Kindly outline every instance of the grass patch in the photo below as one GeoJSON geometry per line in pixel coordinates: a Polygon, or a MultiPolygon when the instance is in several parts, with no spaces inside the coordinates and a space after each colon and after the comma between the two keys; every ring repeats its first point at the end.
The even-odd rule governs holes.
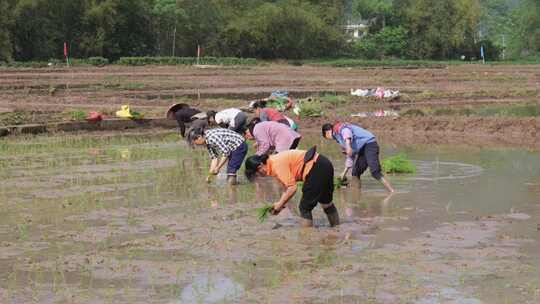
{"type": "MultiPolygon", "coordinates": [[[[445,68],[453,65],[480,64],[480,62],[476,61],[445,60],[441,61],[431,60],[417,60],[395,59],[374,60],[347,58],[338,58],[334,59],[323,59],[307,60],[302,63],[305,65],[341,67],[357,67],[361,68],[382,67],[407,68],[445,68]]],[[[536,58],[532,58],[528,60],[506,61],[496,61],[490,62],[486,65],[523,65],[540,64],[540,60],[536,58]]]]}
{"type": "Polygon", "coordinates": [[[445,68],[449,65],[464,64],[464,62],[458,61],[437,61],[415,60],[377,60],[355,59],[323,59],[321,60],[313,60],[305,62],[305,64],[319,66],[346,67],[395,67],[418,68],[445,68]]]}
{"type": "Polygon", "coordinates": [[[339,95],[327,94],[325,94],[320,97],[320,101],[324,103],[327,103],[333,106],[333,107],[337,107],[347,102],[347,98],[345,96],[339,95]]]}
{"type": "Polygon", "coordinates": [[[74,110],[76,111],[72,111],[69,113],[71,120],[78,121],[82,121],[86,119],[87,115],[88,114],[84,111],[80,110],[74,110]]]}
{"type": "Polygon", "coordinates": [[[385,173],[406,173],[411,174],[416,173],[416,168],[408,158],[406,154],[400,152],[400,154],[387,158],[382,161],[382,168],[385,173]]]}

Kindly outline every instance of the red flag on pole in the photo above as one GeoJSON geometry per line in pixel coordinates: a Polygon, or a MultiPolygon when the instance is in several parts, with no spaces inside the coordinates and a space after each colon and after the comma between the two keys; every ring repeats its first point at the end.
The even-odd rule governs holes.
{"type": "Polygon", "coordinates": [[[67,58],[68,56],[68,49],[67,44],[68,43],[64,42],[64,57],[67,58]]]}

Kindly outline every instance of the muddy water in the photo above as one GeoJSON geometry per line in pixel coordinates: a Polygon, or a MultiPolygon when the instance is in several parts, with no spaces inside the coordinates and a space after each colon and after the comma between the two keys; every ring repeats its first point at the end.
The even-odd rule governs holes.
{"type": "MultiPolygon", "coordinates": [[[[352,187],[336,191],[335,199],[343,224],[337,229],[329,229],[321,209],[313,212],[317,229],[303,230],[298,228],[297,196],[288,210],[262,224],[256,221],[255,209],[278,198],[281,190],[270,180],[264,179],[255,184],[243,183],[235,188],[226,187],[223,175],[210,185],[203,183],[208,162],[204,151],[191,151],[173,135],[91,137],[84,136],[13,139],[0,143],[0,303],[539,303],[540,296],[540,153],[520,150],[440,146],[382,146],[382,157],[405,151],[418,167],[417,174],[410,176],[388,176],[398,192],[388,197],[382,187],[367,174],[362,177],[362,190],[352,187]]],[[[343,167],[340,151],[334,144],[308,136],[302,147],[318,144],[320,151],[331,157],[338,171],[343,167]]]]}

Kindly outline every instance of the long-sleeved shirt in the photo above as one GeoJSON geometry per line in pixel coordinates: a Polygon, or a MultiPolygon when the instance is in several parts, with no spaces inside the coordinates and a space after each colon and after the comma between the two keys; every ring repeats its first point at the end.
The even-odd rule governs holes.
{"type": "Polygon", "coordinates": [[[193,116],[201,112],[201,111],[195,108],[187,107],[179,110],[174,113],[174,116],[180,128],[181,135],[185,137],[185,132],[186,128],[185,123],[188,123],[194,120],[193,116]]]}
{"type": "Polygon", "coordinates": [[[256,124],[253,130],[253,136],[257,143],[257,155],[261,155],[266,154],[273,146],[277,153],[289,150],[295,139],[301,137],[301,135],[285,125],[284,124],[272,121],[267,121],[256,124]]]}
{"type": "Polygon", "coordinates": [[[232,128],[235,128],[235,117],[242,111],[238,109],[234,108],[230,108],[218,112],[215,116],[215,122],[218,124],[225,124],[232,128]]]}
{"type": "Polygon", "coordinates": [[[220,156],[228,157],[234,151],[245,141],[244,137],[235,132],[228,129],[222,128],[217,128],[208,130],[204,131],[204,136],[208,151],[209,154],[212,159],[217,158],[220,156]]]}

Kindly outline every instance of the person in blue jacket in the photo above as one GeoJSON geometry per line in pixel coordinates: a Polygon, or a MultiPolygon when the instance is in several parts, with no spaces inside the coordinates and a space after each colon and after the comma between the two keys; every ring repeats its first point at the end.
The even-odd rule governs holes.
{"type": "Polygon", "coordinates": [[[369,166],[372,177],[381,182],[391,194],[395,191],[387,179],[382,174],[379,156],[379,147],[375,136],[370,132],[356,125],[348,123],[337,123],[333,125],[328,123],[322,126],[322,134],[324,138],[337,140],[346,155],[345,168],[341,176],[341,180],[346,180],[346,175],[352,167],[352,175],[359,178],[369,166]]]}

